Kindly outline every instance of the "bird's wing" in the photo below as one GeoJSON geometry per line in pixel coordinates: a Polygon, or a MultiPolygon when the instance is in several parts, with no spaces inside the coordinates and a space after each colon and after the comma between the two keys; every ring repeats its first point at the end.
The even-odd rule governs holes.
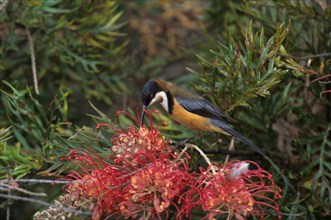
{"type": "Polygon", "coordinates": [[[226,121],[231,120],[231,118],[230,118],[224,114],[221,110],[208,101],[202,98],[192,99],[185,98],[181,97],[175,97],[176,101],[185,109],[190,112],[197,114],[201,116],[210,118],[213,125],[218,127],[235,137],[242,142],[248,145],[255,151],[261,154],[262,155],[264,155],[264,152],[251,140],[245,137],[239,133],[229,126],[229,125],[226,121]]]}
{"type": "Polygon", "coordinates": [[[226,116],[220,109],[205,99],[202,98],[192,99],[181,97],[177,96],[179,97],[175,97],[176,101],[185,109],[190,112],[197,114],[201,116],[206,117],[213,119],[223,120],[230,121],[234,121],[230,117],[226,116]]]}
{"type": "Polygon", "coordinates": [[[246,144],[251,147],[251,149],[260,154],[263,156],[265,155],[264,153],[253,141],[246,137],[242,135],[229,126],[226,122],[218,120],[212,119],[211,122],[214,125],[220,128],[233,136],[242,142],[246,144]]]}

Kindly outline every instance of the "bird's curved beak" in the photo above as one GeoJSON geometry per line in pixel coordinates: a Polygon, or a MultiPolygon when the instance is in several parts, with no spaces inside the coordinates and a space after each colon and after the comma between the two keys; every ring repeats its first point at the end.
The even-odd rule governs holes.
{"type": "Polygon", "coordinates": [[[141,127],[143,124],[144,119],[145,111],[147,108],[146,104],[145,106],[144,104],[143,106],[140,119],[141,119],[140,124],[141,127]]]}

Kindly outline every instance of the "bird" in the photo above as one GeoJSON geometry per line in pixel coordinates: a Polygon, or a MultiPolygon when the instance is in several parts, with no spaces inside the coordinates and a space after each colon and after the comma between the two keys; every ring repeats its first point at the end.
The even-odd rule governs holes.
{"type": "Polygon", "coordinates": [[[143,125],[144,115],[147,108],[159,102],[163,108],[168,112],[175,121],[194,131],[203,132],[207,131],[221,133],[230,136],[232,136],[251,147],[256,152],[262,155],[264,155],[263,151],[251,140],[233,129],[230,124],[231,118],[225,115],[222,110],[204,98],[186,89],[180,87],[170,82],[160,79],[151,79],[146,82],[141,90],[141,101],[143,106],[140,119],[141,121],[141,125],[143,125]]]}

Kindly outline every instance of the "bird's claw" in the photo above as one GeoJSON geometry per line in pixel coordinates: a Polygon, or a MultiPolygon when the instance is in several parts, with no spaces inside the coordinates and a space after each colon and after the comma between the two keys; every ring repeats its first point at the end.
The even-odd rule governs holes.
{"type": "Polygon", "coordinates": [[[176,142],[175,142],[172,144],[176,147],[174,148],[181,148],[185,147],[186,144],[196,136],[191,136],[193,137],[187,138],[186,139],[176,142]]]}

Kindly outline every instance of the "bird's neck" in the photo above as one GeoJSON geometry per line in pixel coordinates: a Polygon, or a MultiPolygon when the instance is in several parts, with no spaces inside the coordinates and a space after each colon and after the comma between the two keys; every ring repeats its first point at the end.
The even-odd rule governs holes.
{"type": "Polygon", "coordinates": [[[160,98],[161,101],[160,102],[161,106],[170,114],[172,114],[173,110],[173,107],[174,103],[173,98],[170,92],[169,91],[165,92],[166,91],[161,91],[156,94],[156,97],[160,98]]]}

